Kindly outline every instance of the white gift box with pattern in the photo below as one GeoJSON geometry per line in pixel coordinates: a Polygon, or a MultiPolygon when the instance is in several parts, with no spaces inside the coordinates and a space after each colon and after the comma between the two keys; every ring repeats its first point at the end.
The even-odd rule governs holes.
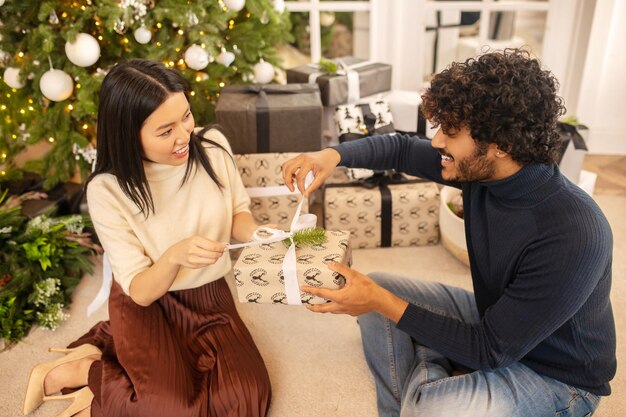
{"type": "MultiPolygon", "coordinates": [[[[285,281],[285,274],[283,264],[289,247],[281,241],[271,243],[245,247],[242,251],[233,269],[239,302],[250,303],[293,304],[288,302],[285,281]]],[[[298,287],[307,286],[334,289],[342,288],[345,283],[345,278],[336,272],[330,270],[326,265],[330,262],[335,262],[351,265],[350,233],[346,231],[326,231],[328,242],[318,245],[296,245],[295,252],[295,265],[298,287]]],[[[300,304],[322,304],[328,300],[300,292],[300,304]]]]}
{"type": "MultiPolygon", "coordinates": [[[[377,174],[378,179],[372,178],[354,182],[341,181],[333,184],[327,183],[324,189],[324,227],[329,230],[338,229],[350,231],[352,247],[361,249],[394,246],[413,246],[436,245],[439,240],[439,190],[435,183],[411,177],[406,177],[396,174],[389,179],[386,174],[377,174]]],[[[336,174],[334,179],[341,175],[336,174]]]]}
{"type": "MultiPolygon", "coordinates": [[[[298,202],[299,196],[296,192],[290,195],[256,196],[259,189],[269,187],[285,186],[282,178],[281,165],[300,153],[263,153],[261,154],[247,154],[235,155],[235,160],[244,185],[248,190],[251,197],[251,212],[258,224],[275,224],[282,228],[286,228],[294,215],[298,202]]],[[[303,213],[308,212],[308,205],[304,204],[302,208],[303,213]]]]}

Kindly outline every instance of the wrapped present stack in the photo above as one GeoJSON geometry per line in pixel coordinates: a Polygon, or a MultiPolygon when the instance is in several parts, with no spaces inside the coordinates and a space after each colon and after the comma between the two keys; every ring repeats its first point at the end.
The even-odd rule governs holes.
{"type": "Polygon", "coordinates": [[[333,118],[337,106],[344,104],[357,104],[361,98],[390,90],[391,84],[392,67],[388,64],[378,63],[352,57],[340,57],[332,61],[323,60],[318,64],[310,64],[287,70],[287,83],[316,83],[320,89],[322,102],[324,106],[323,123],[323,131],[326,141],[329,145],[336,144],[337,134],[333,118]]]}
{"type": "Polygon", "coordinates": [[[391,172],[383,172],[354,182],[347,178],[343,181],[338,181],[335,174],[335,183],[327,183],[324,189],[324,227],[329,230],[340,229],[350,231],[353,247],[358,249],[398,246],[420,246],[437,244],[439,240],[439,190],[435,183],[391,172]]]}
{"type": "Polygon", "coordinates": [[[327,243],[309,246],[299,244],[295,248],[295,273],[290,279],[288,269],[285,264],[290,247],[281,241],[243,248],[242,252],[234,266],[234,273],[238,296],[240,302],[281,304],[323,304],[327,300],[301,292],[299,287],[308,286],[335,289],[343,288],[345,281],[345,277],[327,268],[328,262],[336,262],[350,265],[351,259],[350,232],[345,231],[326,231],[327,243]],[[285,281],[289,279],[298,283],[295,285],[296,301],[289,302],[288,292],[289,284],[285,281]]]}

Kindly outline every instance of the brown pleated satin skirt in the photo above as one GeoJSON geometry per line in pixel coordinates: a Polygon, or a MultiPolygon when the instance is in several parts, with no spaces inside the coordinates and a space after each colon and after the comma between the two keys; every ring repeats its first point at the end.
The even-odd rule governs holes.
{"type": "Polygon", "coordinates": [[[70,345],[72,347],[87,343],[97,346],[103,351],[102,360],[94,362],[89,373],[89,386],[94,395],[91,411],[92,417],[246,417],[266,416],[271,396],[270,382],[264,362],[247,329],[237,313],[232,296],[224,278],[198,288],[168,293],[148,307],[141,307],[124,294],[118,284],[113,284],[109,301],[109,321],[98,323],[85,335],[70,345]]]}

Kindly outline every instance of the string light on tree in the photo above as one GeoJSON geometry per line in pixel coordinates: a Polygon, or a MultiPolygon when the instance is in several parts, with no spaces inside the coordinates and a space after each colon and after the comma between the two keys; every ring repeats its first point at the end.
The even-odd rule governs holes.
{"type": "Polygon", "coordinates": [[[82,67],[88,67],[97,62],[100,56],[100,47],[97,40],[92,35],[85,33],[79,33],[74,42],[66,42],[65,47],[65,51],[68,58],[75,65],[82,67]]]}
{"type": "Polygon", "coordinates": [[[234,11],[240,11],[245,5],[245,0],[222,0],[224,4],[229,10],[234,11]]]}
{"type": "Polygon", "coordinates": [[[184,59],[188,67],[196,70],[200,70],[205,68],[209,63],[209,54],[205,49],[198,45],[194,44],[187,49],[184,54],[184,59]]]}
{"type": "Polygon", "coordinates": [[[21,81],[20,76],[20,68],[8,67],[4,72],[4,80],[7,85],[12,88],[17,89],[23,88],[25,84],[21,81]]]}
{"type": "Polygon", "coordinates": [[[254,78],[255,82],[261,84],[265,84],[269,83],[274,79],[275,73],[274,67],[269,63],[265,61],[261,58],[261,59],[258,63],[254,65],[253,69],[254,73],[254,78]]]}
{"type": "Polygon", "coordinates": [[[152,37],[152,35],[151,31],[146,28],[144,24],[134,31],[134,37],[137,42],[141,44],[145,44],[149,43],[152,37]]]}

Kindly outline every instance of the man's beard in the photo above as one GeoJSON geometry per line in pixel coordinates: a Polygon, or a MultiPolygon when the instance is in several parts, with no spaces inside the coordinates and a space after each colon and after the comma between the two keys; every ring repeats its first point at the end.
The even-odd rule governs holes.
{"type": "Polygon", "coordinates": [[[483,181],[487,181],[492,179],[495,173],[495,163],[487,157],[488,149],[488,143],[477,142],[477,147],[472,155],[459,161],[455,160],[456,171],[454,175],[447,180],[458,182],[483,181]]]}

